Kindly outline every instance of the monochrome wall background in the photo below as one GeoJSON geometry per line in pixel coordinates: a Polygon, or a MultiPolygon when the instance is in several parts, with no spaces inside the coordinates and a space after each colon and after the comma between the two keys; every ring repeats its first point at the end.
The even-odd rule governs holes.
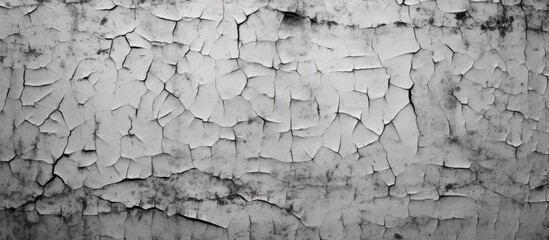
{"type": "Polygon", "coordinates": [[[0,0],[0,239],[549,239],[549,93],[547,87],[549,72],[549,3],[544,0],[434,0],[96,0],[0,0]]]}

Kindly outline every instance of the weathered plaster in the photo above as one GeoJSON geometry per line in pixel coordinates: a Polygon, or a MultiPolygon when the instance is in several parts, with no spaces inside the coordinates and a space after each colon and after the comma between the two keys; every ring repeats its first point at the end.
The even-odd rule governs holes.
{"type": "Polygon", "coordinates": [[[549,3],[544,0],[346,0],[342,1],[322,0],[198,0],[0,0],[0,239],[549,239],[549,90],[549,3]]]}

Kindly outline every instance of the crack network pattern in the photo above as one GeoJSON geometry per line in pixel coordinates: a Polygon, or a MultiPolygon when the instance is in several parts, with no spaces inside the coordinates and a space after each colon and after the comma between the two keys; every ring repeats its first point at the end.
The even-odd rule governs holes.
{"type": "Polygon", "coordinates": [[[549,3],[542,0],[221,0],[0,0],[0,239],[549,239],[549,90],[549,3]]]}

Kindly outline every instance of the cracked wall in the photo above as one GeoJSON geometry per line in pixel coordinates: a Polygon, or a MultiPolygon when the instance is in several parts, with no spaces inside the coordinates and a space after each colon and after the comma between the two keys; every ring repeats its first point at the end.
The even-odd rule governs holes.
{"type": "Polygon", "coordinates": [[[549,72],[549,3],[544,0],[346,0],[342,1],[322,0],[200,0],[0,0],[0,239],[549,239],[549,92],[547,88],[549,72]]]}

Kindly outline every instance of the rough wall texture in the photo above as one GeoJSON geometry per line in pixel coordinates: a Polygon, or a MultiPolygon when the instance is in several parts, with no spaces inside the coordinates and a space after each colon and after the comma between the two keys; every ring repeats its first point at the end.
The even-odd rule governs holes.
{"type": "Polygon", "coordinates": [[[549,239],[549,93],[547,87],[549,72],[549,2],[542,0],[469,1],[465,0],[268,0],[39,0],[0,0],[0,239],[545,239],[549,239]]]}

